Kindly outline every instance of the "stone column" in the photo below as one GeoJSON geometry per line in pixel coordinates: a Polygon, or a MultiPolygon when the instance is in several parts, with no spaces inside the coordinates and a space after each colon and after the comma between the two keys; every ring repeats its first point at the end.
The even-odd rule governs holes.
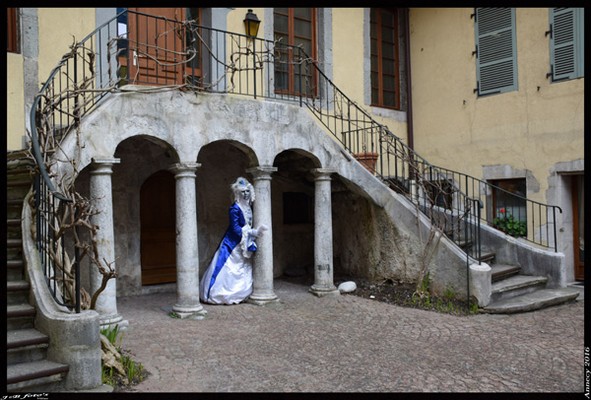
{"type": "Polygon", "coordinates": [[[334,172],[333,170],[317,168],[313,171],[315,174],[315,190],[314,257],[314,273],[315,281],[309,290],[313,294],[319,296],[334,295],[339,293],[333,282],[333,255],[332,232],[331,181],[330,175],[334,172]]]}
{"type": "Polygon", "coordinates": [[[256,228],[263,224],[269,228],[261,237],[257,238],[257,250],[253,257],[253,291],[248,301],[251,303],[261,305],[271,302],[278,301],[278,297],[275,295],[273,287],[273,248],[271,188],[271,173],[277,171],[277,168],[269,166],[261,166],[246,170],[255,177],[253,184],[255,192],[255,200],[253,206],[253,225],[256,228]]]}
{"type": "MultiPolygon", "coordinates": [[[[91,223],[99,227],[96,231],[96,242],[99,260],[106,260],[111,269],[115,270],[115,260],[113,214],[112,185],[112,165],[119,163],[119,159],[112,159],[93,159],[90,174],[90,195],[93,205],[98,212],[91,217],[91,223]]],[[[127,324],[117,312],[116,293],[116,278],[111,278],[97,299],[95,310],[99,313],[101,326],[118,324],[125,328],[127,324]]],[[[94,264],[90,269],[90,283],[91,297],[101,286],[103,276],[94,264]]]]}
{"type": "Polygon", "coordinates": [[[196,197],[196,170],[201,164],[191,162],[174,164],[170,169],[175,174],[176,186],[176,240],[177,302],[171,309],[182,318],[193,316],[202,316],[206,314],[199,300],[199,266],[196,197]]]}

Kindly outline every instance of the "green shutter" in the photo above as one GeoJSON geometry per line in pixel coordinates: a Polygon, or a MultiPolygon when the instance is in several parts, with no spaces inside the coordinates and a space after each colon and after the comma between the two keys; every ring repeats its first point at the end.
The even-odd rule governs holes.
{"type": "Polygon", "coordinates": [[[478,95],[484,95],[517,90],[517,61],[515,27],[515,10],[511,8],[477,8],[475,30],[477,47],[476,51],[477,67],[478,95]]]}
{"type": "Polygon", "coordinates": [[[584,61],[585,63],[584,50],[584,8],[578,8],[577,11],[576,30],[577,46],[577,59],[578,77],[584,77],[584,61]]]}
{"type": "Polygon", "coordinates": [[[550,11],[550,30],[551,34],[550,43],[550,56],[552,76],[553,81],[578,78],[583,76],[584,66],[584,60],[583,33],[584,27],[583,16],[583,9],[571,8],[552,8],[550,11]]]}

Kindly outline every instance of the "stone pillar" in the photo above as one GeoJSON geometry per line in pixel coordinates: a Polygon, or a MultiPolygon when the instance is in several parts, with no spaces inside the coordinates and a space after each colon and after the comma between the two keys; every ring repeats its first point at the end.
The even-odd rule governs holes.
{"type": "Polygon", "coordinates": [[[315,174],[315,190],[314,257],[314,271],[315,281],[309,290],[313,294],[318,296],[333,295],[340,294],[333,282],[333,258],[332,225],[331,190],[331,182],[330,174],[334,172],[333,170],[317,168],[313,171],[315,174]]]}
{"type": "Polygon", "coordinates": [[[253,257],[253,291],[248,300],[250,303],[261,305],[271,302],[278,301],[278,297],[275,295],[273,287],[273,248],[271,188],[271,173],[277,171],[277,168],[269,166],[261,166],[249,169],[246,171],[253,175],[254,180],[253,184],[255,192],[255,200],[253,206],[253,226],[256,228],[263,224],[267,226],[268,230],[260,237],[256,239],[257,249],[253,257]]]}
{"type": "Polygon", "coordinates": [[[469,287],[471,296],[476,298],[480,307],[486,307],[490,302],[492,291],[492,271],[490,266],[483,262],[479,264],[473,264],[469,266],[469,287]]]}
{"type": "MultiPolygon", "coordinates": [[[[119,163],[119,159],[112,159],[93,159],[90,174],[90,195],[93,205],[98,212],[91,217],[91,223],[99,227],[96,231],[96,242],[99,260],[102,262],[106,261],[113,270],[115,270],[115,260],[113,214],[112,185],[112,165],[119,163]]],[[[118,324],[125,328],[127,324],[117,312],[116,293],[116,278],[111,278],[97,299],[95,310],[99,313],[101,326],[118,324]]],[[[101,286],[103,276],[94,264],[90,270],[90,283],[91,297],[101,286]]]]}
{"type": "Polygon", "coordinates": [[[182,318],[193,316],[202,316],[207,314],[199,300],[199,265],[196,197],[196,170],[201,164],[189,162],[175,164],[169,169],[175,174],[176,186],[176,240],[177,302],[171,309],[182,318]]]}

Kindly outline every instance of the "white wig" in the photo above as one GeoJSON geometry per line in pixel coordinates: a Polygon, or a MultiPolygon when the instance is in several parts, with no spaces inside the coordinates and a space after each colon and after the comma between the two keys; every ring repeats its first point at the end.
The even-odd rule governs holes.
{"type": "Polygon", "coordinates": [[[255,194],[253,185],[244,178],[240,177],[231,185],[231,189],[234,196],[234,200],[237,200],[239,195],[242,190],[246,189],[250,190],[251,195],[251,199],[250,201],[251,205],[254,202],[255,198],[255,194]]]}

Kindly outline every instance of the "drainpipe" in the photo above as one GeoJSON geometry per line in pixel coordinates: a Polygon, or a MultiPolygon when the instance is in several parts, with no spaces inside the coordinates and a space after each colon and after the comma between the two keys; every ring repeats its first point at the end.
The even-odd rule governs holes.
{"type": "Polygon", "coordinates": [[[405,36],[406,58],[405,57],[406,65],[406,72],[407,94],[407,124],[408,146],[414,151],[414,132],[413,128],[412,95],[411,73],[410,50],[410,26],[409,8],[406,8],[405,11],[405,36]]]}

